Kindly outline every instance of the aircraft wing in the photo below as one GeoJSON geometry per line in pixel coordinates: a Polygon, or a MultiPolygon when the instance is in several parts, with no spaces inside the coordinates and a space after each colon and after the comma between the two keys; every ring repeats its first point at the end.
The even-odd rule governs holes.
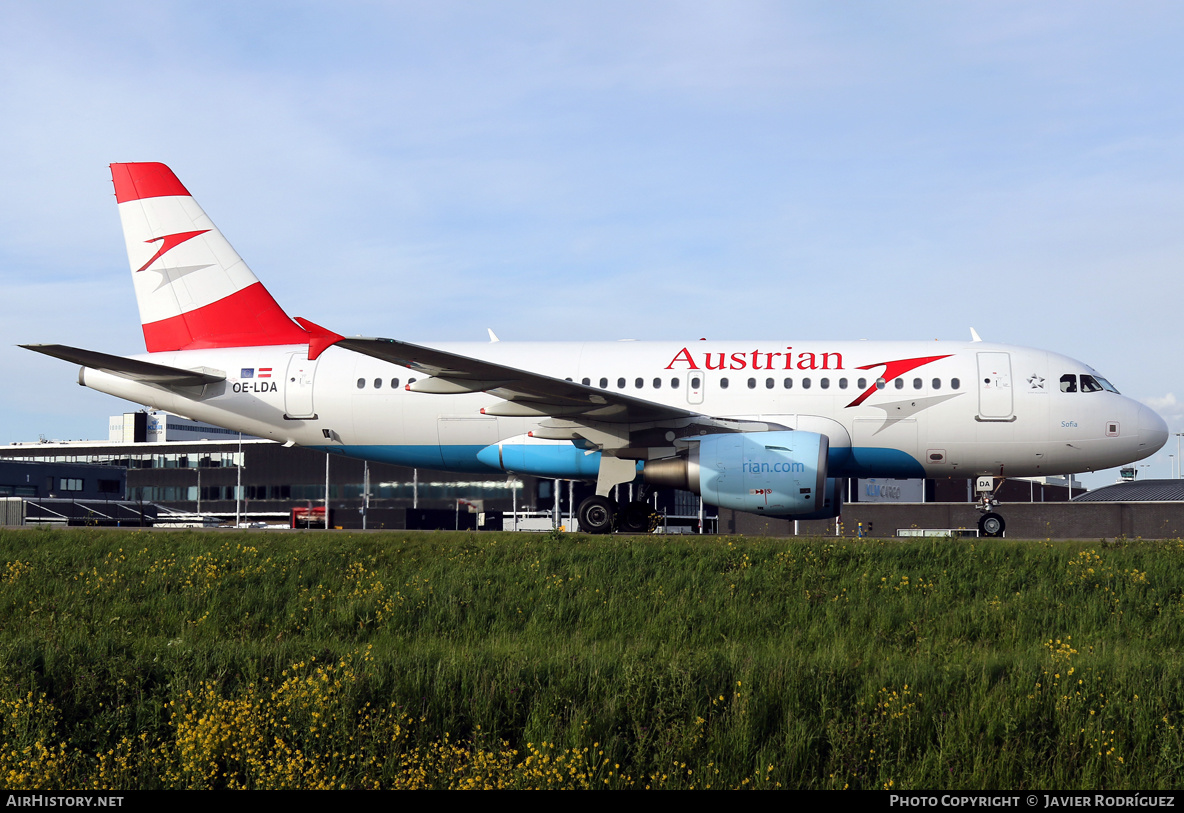
{"type": "Polygon", "coordinates": [[[201,386],[225,380],[225,373],[204,368],[197,370],[184,369],[148,362],[57,344],[29,344],[20,347],[132,380],[169,387],[186,386],[201,386]]]}
{"type": "Polygon", "coordinates": [[[485,392],[506,400],[505,404],[485,409],[485,414],[520,417],[550,417],[603,423],[628,424],[674,422],[703,418],[702,413],[660,404],[626,395],[470,357],[396,340],[377,338],[345,338],[335,343],[341,347],[415,370],[431,377],[409,384],[410,391],[449,394],[469,392],[485,392]]]}

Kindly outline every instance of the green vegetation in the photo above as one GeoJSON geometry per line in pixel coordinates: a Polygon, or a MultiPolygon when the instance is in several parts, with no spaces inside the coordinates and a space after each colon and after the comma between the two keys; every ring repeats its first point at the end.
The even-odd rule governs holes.
{"type": "Polygon", "coordinates": [[[1184,760],[1184,542],[852,541],[426,533],[194,533],[0,530],[0,781],[8,788],[309,787],[695,787],[1152,789],[1178,787],[1184,760]]]}

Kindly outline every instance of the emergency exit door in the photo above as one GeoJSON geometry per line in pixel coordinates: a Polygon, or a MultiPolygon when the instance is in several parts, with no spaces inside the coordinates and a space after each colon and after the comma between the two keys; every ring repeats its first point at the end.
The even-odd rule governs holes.
{"type": "Polygon", "coordinates": [[[306,355],[299,353],[290,354],[284,382],[285,418],[292,420],[316,419],[313,401],[313,386],[317,362],[308,360],[306,355]]]}

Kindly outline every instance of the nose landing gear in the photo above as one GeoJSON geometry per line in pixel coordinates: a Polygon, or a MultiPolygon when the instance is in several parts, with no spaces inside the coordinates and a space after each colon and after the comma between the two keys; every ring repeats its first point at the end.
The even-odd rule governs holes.
{"type": "Polygon", "coordinates": [[[995,496],[1005,481],[1002,477],[998,478],[998,486],[994,482],[995,478],[980,476],[977,480],[977,488],[980,495],[975,508],[983,513],[978,522],[978,527],[981,535],[987,537],[1003,537],[1006,525],[1004,518],[992,509],[1000,503],[995,496]]]}
{"type": "Polygon", "coordinates": [[[988,537],[1002,537],[1006,526],[1004,518],[997,513],[989,512],[980,517],[978,524],[981,535],[988,537]]]}

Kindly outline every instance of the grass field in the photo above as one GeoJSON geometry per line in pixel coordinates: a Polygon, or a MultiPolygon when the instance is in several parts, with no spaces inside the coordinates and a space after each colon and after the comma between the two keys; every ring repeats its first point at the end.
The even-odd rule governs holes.
{"type": "Polygon", "coordinates": [[[861,541],[394,532],[369,534],[0,530],[0,781],[7,788],[736,787],[947,789],[1018,788],[1178,788],[1184,763],[1184,542],[861,541]]]}

